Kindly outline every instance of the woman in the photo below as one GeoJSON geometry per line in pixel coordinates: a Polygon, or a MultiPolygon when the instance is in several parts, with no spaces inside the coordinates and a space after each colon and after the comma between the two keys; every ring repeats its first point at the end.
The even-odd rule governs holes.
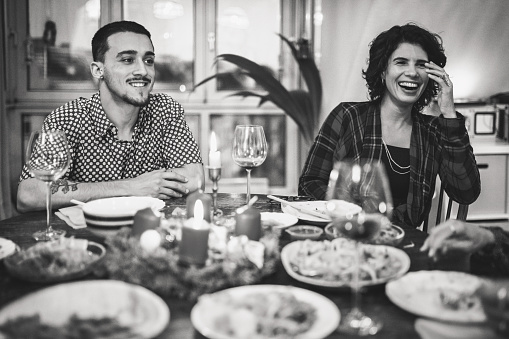
{"type": "Polygon", "coordinates": [[[469,204],[475,201],[480,193],[480,177],[465,126],[464,117],[455,111],[453,97],[453,84],[444,69],[446,59],[440,37],[414,24],[409,24],[402,26],[395,26],[376,37],[370,47],[368,68],[363,72],[371,100],[367,102],[352,102],[340,103],[326,119],[310,151],[299,181],[299,194],[324,200],[330,172],[335,162],[345,159],[357,161],[381,161],[385,164],[389,179],[394,205],[393,222],[405,227],[418,227],[429,213],[437,174],[445,184],[447,194],[458,203],[469,204]],[[437,97],[440,116],[423,115],[422,110],[437,97]]]}

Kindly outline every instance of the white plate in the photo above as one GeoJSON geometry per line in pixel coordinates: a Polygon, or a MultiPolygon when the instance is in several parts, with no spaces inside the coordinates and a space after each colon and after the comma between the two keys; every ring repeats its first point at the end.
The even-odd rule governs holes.
{"type": "Polygon", "coordinates": [[[474,298],[475,303],[473,307],[466,310],[453,310],[442,305],[439,294],[441,289],[453,289],[457,291],[468,293],[473,293],[482,281],[476,276],[460,272],[446,271],[420,271],[409,273],[399,279],[389,282],[386,286],[386,294],[392,302],[401,308],[409,312],[417,315],[445,321],[465,323],[476,323],[486,321],[486,317],[479,300],[474,298]]]}
{"type": "Polygon", "coordinates": [[[15,243],[8,239],[2,238],[0,238],[0,260],[8,256],[9,256],[15,252],[17,247],[15,243]]]}
{"type": "MultiPolygon", "coordinates": [[[[271,291],[288,292],[293,294],[295,298],[311,305],[316,309],[317,315],[316,321],[308,331],[296,337],[302,339],[324,338],[335,330],[339,324],[340,318],[340,312],[336,305],[329,299],[321,295],[311,291],[291,286],[275,285],[247,285],[228,289],[220,292],[216,292],[213,296],[220,293],[228,293],[234,298],[242,299],[246,296],[253,293],[267,293],[271,291]]],[[[191,312],[191,320],[195,328],[203,335],[211,339],[235,339],[235,338],[217,331],[214,322],[218,312],[211,312],[203,300],[199,300],[193,308],[191,312]]]]}
{"type": "Polygon", "coordinates": [[[156,198],[148,197],[116,197],[112,198],[108,198],[95,200],[85,203],[82,208],[87,226],[98,227],[118,227],[130,225],[133,223],[133,218],[137,211],[146,208],[150,208],[156,211],[162,209],[165,205],[164,201],[156,198]]]}
{"type": "Polygon", "coordinates": [[[31,316],[39,314],[41,322],[55,326],[63,326],[73,314],[81,318],[95,318],[112,317],[117,319],[121,325],[130,327],[133,332],[144,338],[153,338],[162,332],[166,327],[170,318],[169,308],[161,298],[152,292],[140,286],[113,280],[90,280],[56,285],[30,294],[15,301],[0,310],[0,324],[4,324],[7,320],[22,316],[31,316]]]}
{"type": "MultiPolygon", "coordinates": [[[[291,207],[290,205],[281,203],[281,208],[283,212],[297,217],[298,219],[315,224],[321,224],[325,225],[331,221],[329,218],[325,219],[321,218],[301,212],[291,207]]],[[[301,202],[291,202],[292,205],[318,211],[321,212],[326,213],[326,207],[327,201],[305,201],[301,202]]]]}
{"type": "MultiPolygon", "coordinates": [[[[301,241],[295,241],[285,246],[281,253],[281,259],[286,272],[293,278],[299,281],[313,285],[324,287],[330,287],[334,288],[341,287],[346,287],[350,286],[349,282],[330,280],[320,277],[311,277],[302,275],[296,272],[292,269],[293,265],[291,260],[296,257],[296,255],[301,245],[305,240],[301,241]]],[[[381,279],[366,281],[361,281],[360,286],[370,286],[379,285],[404,275],[410,267],[410,258],[405,252],[392,246],[374,245],[363,245],[387,254],[391,259],[400,263],[399,269],[392,276],[381,279]]],[[[332,241],[335,242],[347,241],[345,239],[339,238],[332,241]]],[[[321,243],[316,241],[313,243],[321,243]]]]}
{"type": "Polygon", "coordinates": [[[298,221],[298,217],[285,213],[273,212],[262,212],[261,215],[262,226],[266,228],[268,224],[273,229],[283,229],[290,226],[295,225],[298,221]]]}

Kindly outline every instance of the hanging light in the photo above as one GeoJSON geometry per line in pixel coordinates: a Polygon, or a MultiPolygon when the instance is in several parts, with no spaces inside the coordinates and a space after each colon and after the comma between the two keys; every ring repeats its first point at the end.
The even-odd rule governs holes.
{"type": "Polygon", "coordinates": [[[184,8],[180,1],[172,0],[174,1],[158,1],[154,3],[153,8],[154,17],[158,19],[174,19],[180,17],[184,15],[184,8]]]}

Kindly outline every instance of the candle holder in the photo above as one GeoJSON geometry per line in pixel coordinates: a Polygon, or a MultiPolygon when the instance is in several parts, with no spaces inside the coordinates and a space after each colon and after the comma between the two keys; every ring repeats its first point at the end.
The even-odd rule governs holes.
{"type": "Polygon", "coordinates": [[[212,189],[213,195],[212,193],[213,201],[213,216],[214,218],[222,216],[223,214],[222,210],[218,209],[217,206],[218,180],[219,181],[221,177],[221,167],[213,167],[207,166],[209,177],[213,184],[212,189]]]}

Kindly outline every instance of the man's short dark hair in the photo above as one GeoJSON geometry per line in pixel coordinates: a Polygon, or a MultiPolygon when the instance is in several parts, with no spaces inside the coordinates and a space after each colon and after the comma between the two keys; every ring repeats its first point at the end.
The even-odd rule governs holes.
{"type": "Polygon", "coordinates": [[[104,62],[104,57],[109,48],[107,40],[111,35],[122,32],[129,32],[141,34],[145,35],[151,40],[151,35],[149,31],[143,26],[135,22],[131,21],[118,21],[107,24],[99,29],[95,34],[92,40],[92,47],[93,61],[104,62]]]}

